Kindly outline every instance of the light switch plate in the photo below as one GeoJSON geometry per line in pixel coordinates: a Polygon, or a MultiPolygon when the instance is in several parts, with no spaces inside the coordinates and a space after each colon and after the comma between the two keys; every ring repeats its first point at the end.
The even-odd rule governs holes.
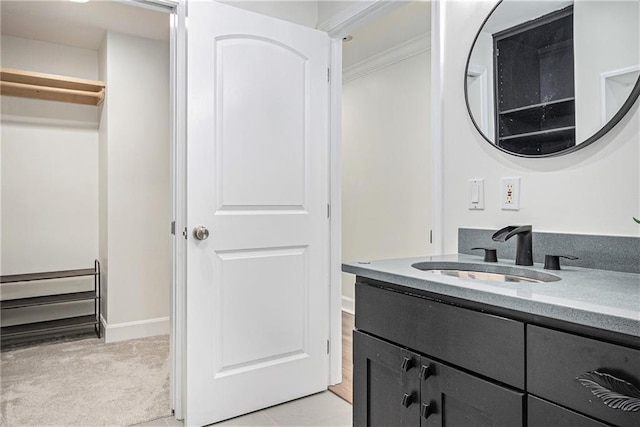
{"type": "Polygon", "coordinates": [[[501,198],[502,210],[519,210],[520,194],[520,177],[506,177],[502,178],[501,185],[501,198]]]}
{"type": "Polygon", "coordinates": [[[468,180],[468,206],[469,210],[484,210],[484,178],[480,179],[472,179],[468,180]]]}

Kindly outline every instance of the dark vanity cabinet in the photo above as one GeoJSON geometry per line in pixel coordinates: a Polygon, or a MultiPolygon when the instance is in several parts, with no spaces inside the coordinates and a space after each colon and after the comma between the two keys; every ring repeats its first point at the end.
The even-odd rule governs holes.
{"type": "Polygon", "coordinates": [[[631,339],[632,345],[615,343],[615,336],[590,338],[570,330],[558,330],[558,322],[548,325],[534,324],[525,316],[497,314],[483,306],[461,300],[450,301],[405,290],[400,286],[358,277],[356,284],[356,309],[354,338],[354,379],[353,414],[354,426],[577,426],[640,426],[640,393],[640,358],[640,340],[631,339]],[[613,402],[593,394],[590,379],[602,384],[618,395],[613,402]],[[606,379],[594,378],[594,372],[606,379]]]}
{"type": "Polygon", "coordinates": [[[494,34],[494,60],[496,123],[496,144],[509,151],[525,155],[547,154],[575,146],[575,105],[573,23],[573,7],[568,7],[539,18],[494,34]]]}

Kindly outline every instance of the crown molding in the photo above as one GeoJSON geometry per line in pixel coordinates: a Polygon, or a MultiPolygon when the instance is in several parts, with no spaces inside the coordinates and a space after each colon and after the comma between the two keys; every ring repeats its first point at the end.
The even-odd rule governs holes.
{"type": "Polygon", "coordinates": [[[365,24],[375,16],[386,13],[403,5],[410,1],[404,0],[361,0],[356,3],[323,22],[318,25],[317,29],[327,32],[332,37],[342,37],[346,35],[355,28],[365,24]]]}
{"type": "Polygon", "coordinates": [[[370,57],[364,60],[343,69],[343,84],[349,82],[413,56],[431,49],[431,34],[430,32],[409,40],[370,57]]]}
{"type": "Polygon", "coordinates": [[[152,10],[169,13],[174,13],[182,0],[114,0],[117,2],[141,7],[152,10]]]}

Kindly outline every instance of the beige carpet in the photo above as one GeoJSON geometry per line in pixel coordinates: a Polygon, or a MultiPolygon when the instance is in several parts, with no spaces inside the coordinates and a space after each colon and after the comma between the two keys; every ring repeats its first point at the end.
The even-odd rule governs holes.
{"type": "Polygon", "coordinates": [[[0,405],[1,413],[0,426],[126,426],[168,416],[170,415],[169,391],[169,336],[161,336],[106,344],[96,338],[59,342],[41,343],[35,346],[10,348],[2,352],[0,368],[0,405]]]}

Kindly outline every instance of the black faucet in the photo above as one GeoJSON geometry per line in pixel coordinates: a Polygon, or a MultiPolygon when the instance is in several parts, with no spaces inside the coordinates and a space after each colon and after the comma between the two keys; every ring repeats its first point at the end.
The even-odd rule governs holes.
{"type": "Polygon", "coordinates": [[[500,242],[504,242],[517,234],[516,259],[515,265],[533,266],[532,244],[533,238],[531,225],[526,225],[522,226],[509,226],[502,229],[493,234],[492,240],[500,242]]]}

